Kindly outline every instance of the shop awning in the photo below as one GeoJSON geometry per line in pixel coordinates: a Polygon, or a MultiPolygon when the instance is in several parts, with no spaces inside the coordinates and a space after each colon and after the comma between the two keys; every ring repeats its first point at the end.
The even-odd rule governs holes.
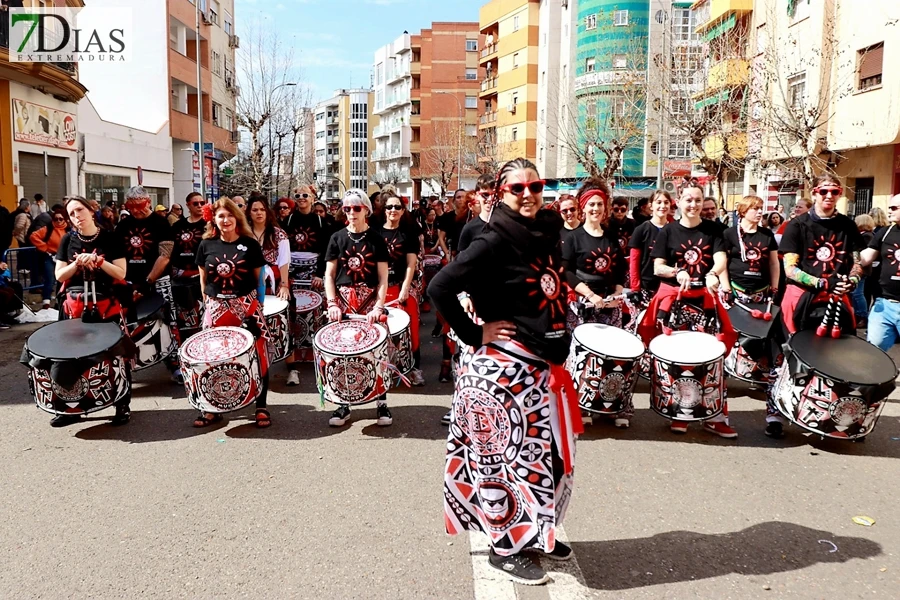
{"type": "Polygon", "coordinates": [[[730,89],[724,89],[718,93],[695,102],[694,109],[697,110],[701,110],[708,106],[726,101],[730,96],[730,89]]]}

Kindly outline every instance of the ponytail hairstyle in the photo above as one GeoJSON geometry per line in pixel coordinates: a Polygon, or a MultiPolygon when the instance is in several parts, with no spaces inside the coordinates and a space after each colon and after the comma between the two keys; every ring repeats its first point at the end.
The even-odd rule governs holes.
{"type": "Polygon", "coordinates": [[[587,203],[590,199],[597,198],[601,199],[604,210],[604,214],[601,223],[602,227],[607,227],[611,216],[611,204],[612,192],[606,180],[599,176],[595,176],[587,179],[578,190],[576,197],[577,203],[582,214],[584,214],[587,203]]]}
{"type": "Polygon", "coordinates": [[[539,172],[535,164],[526,158],[519,157],[509,161],[502,166],[497,175],[494,185],[494,191],[492,205],[495,205],[502,200],[502,186],[506,184],[508,176],[514,171],[520,169],[528,169],[532,170],[539,175],[539,172]]]}

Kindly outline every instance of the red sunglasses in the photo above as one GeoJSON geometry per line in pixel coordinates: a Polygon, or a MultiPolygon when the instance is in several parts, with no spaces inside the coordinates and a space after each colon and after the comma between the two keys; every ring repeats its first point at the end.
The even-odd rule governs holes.
{"type": "Polygon", "coordinates": [[[842,193],[842,188],[838,187],[818,187],[813,190],[814,192],[823,196],[827,196],[830,195],[834,197],[839,197],[842,193]]]}
{"type": "Polygon", "coordinates": [[[342,207],[343,212],[347,213],[354,212],[360,212],[363,208],[362,206],[358,205],[355,205],[351,206],[346,206],[342,207]]]}
{"type": "Polygon", "coordinates": [[[508,191],[514,195],[519,196],[523,195],[526,188],[528,189],[531,194],[537,194],[543,191],[545,184],[545,180],[541,179],[528,182],[520,183],[504,184],[500,189],[504,191],[508,191]]]}

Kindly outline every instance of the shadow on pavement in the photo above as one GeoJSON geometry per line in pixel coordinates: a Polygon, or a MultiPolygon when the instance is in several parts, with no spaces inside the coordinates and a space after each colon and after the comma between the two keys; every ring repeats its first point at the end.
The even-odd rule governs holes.
{"type": "Polygon", "coordinates": [[[765,522],[737,532],[713,535],[687,531],[673,531],[646,538],[572,543],[588,587],[599,590],[623,590],[717,577],[734,573],[744,575],[764,575],[798,570],[820,563],[844,563],[853,559],[863,559],[881,555],[882,546],[865,538],[836,536],[832,533],[785,522],[765,522]],[[832,553],[832,546],[819,540],[831,541],[838,549],[832,553]]]}

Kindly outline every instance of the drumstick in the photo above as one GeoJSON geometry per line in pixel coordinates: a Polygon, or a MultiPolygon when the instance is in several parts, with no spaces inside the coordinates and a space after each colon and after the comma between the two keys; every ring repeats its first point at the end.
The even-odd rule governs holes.
{"type": "Polygon", "coordinates": [[[768,300],[766,311],[766,314],[768,318],[765,320],[771,320],[772,316],[771,314],[771,310],[773,302],[773,298],[771,296],[768,300]]]}
{"type": "Polygon", "coordinates": [[[750,313],[753,318],[765,320],[769,322],[772,318],[770,313],[765,313],[757,309],[752,309],[738,301],[734,301],[734,305],[737,306],[750,313]]]}
{"type": "Polygon", "coordinates": [[[824,337],[827,335],[830,319],[831,314],[834,304],[834,297],[835,296],[831,295],[824,315],[822,321],[816,330],[816,335],[819,337],[824,337]]]}
{"type": "Polygon", "coordinates": [[[835,313],[832,325],[831,332],[831,337],[834,339],[839,339],[841,336],[841,330],[840,321],[841,313],[843,308],[843,304],[842,299],[837,299],[836,297],[835,308],[835,313]]]}

